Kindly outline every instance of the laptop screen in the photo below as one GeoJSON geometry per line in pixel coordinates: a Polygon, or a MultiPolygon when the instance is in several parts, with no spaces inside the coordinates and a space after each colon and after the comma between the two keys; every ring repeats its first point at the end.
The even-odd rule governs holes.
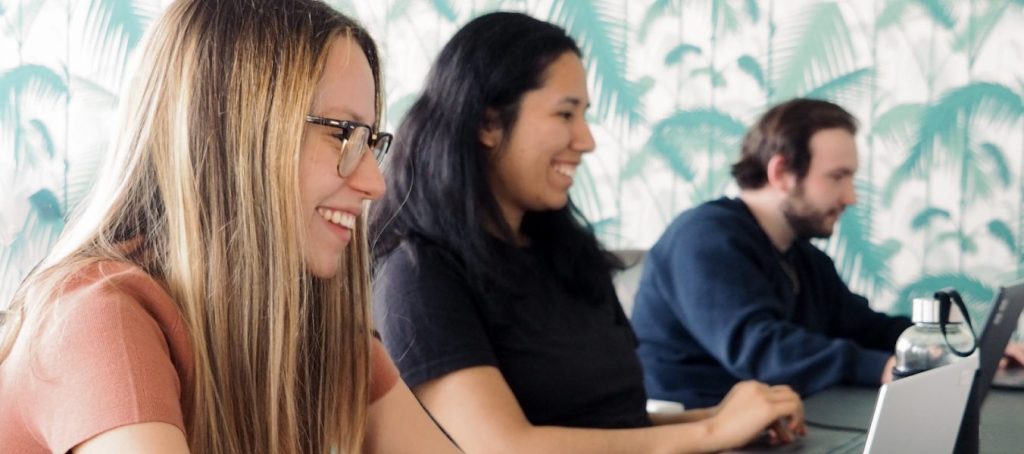
{"type": "Polygon", "coordinates": [[[1024,307],[1024,282],[1001,289],[994,302],[982,331],[979,342],[980,358],[979,375],[975,383],[979,405],[983,403],[991,386],[991,382],[997,371],[999,362],[1003,357],[1005,348],[1017,326],[1018,320],[1024,307]]]}
{"type": "Polygon", "coordinates": [[[973,355],[958,361],[892,382],[881,387],[870,429],[867,437],[865,453],[872,454],[904,453],[911,452],[930,453],[953,452],[959,430],[950,430],[960,426],[979,363],[978,357],[973,355]]]}

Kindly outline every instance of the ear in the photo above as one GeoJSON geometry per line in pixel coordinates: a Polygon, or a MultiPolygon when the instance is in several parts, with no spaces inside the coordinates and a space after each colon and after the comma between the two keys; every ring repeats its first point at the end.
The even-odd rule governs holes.
{"type": "Polygon", "coordinates": [[[503,130],[498,119],[498,113],[493,109],[487,108],[484,114],[484,120],[481,125],[479,133],[479,138],[482,144],[488,148],[493,149],[502,143],[503,135],[503,130]]]}
{"type": "Polygon", "coordinates": [[[784,192],[789,192],[797,183],[797,176],[788,168],[788,164],[784,156],[777,154],[771,157],[767,165],[766,173],[767,175],[768,185],[784,192]]]}

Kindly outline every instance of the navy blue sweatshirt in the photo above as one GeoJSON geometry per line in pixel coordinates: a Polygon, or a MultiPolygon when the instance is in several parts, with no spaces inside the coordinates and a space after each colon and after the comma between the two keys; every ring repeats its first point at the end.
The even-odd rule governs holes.
{"type": "Polygon", "coordinates": [[[911,323],[907,317],[893,317],[871,310],[865,298],[851,292],[838,275],[831,259],[807,240],[797,240],[784,254],[776,249],[743,201],[724,198],[701,205],[680,215],[647,254],[631,321],[639,341],[638,351],[643,367],[647,392],[651,398],[677,401],[699,407],[717,404],[737,381],[753,379],[772,384],[788,384],[804,396],[840,383],[878,385],[886,360],[891,356],[897,338],[911,323]]]}

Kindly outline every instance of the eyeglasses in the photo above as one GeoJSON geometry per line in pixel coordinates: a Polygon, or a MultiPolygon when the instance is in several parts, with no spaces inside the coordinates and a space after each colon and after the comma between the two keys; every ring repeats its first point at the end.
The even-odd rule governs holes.
{"type": "Polygon", "coordinates": [[[374,132],[371,126],[361,123],[352,121],[331,119],[317,116],[307,115],[306,122],[341,129],[332,135],[340,140],[342,144],[337,167],[337,171],[340,177],[346,178],[354,172],[365,152],[372,148],[376,162],[380,165],[387,153],[393,138],[392,134],[384,132],[374,132]]]}

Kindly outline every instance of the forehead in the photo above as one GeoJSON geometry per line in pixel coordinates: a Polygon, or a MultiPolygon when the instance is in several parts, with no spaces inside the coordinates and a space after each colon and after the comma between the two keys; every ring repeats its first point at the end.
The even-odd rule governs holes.
{"type": "Polygon", "coordinates": [[[375,88],[372,71],[364,52],[354,40],[345,35],[336,39],[330,46],[322,75],[317,87],[311,113],[323,116],[344,120],[354,120],[374,125],[376,119],[375,88]]]}
{"type": "Polygon", "coordinates": [[[812,135],[809,141],[809,148],[811,155],[811,170],[830,171],[840,169],[855,171],[858,166],[858,154],[854,136],[844,128],[831,128],[818,131],[812,135]]]}
{"type": "Polygon", "coordinates": [[[542,87],[527,93],[524,100],[524,104],[531,101],[539,103],[558,103],[563,101],[567,98],[572,98],[580,101],[584,107],[589,103],[586,81],[586,72],[579,56],[572,52],[565,52],[549,64],[545,71],[542,87]]]}

